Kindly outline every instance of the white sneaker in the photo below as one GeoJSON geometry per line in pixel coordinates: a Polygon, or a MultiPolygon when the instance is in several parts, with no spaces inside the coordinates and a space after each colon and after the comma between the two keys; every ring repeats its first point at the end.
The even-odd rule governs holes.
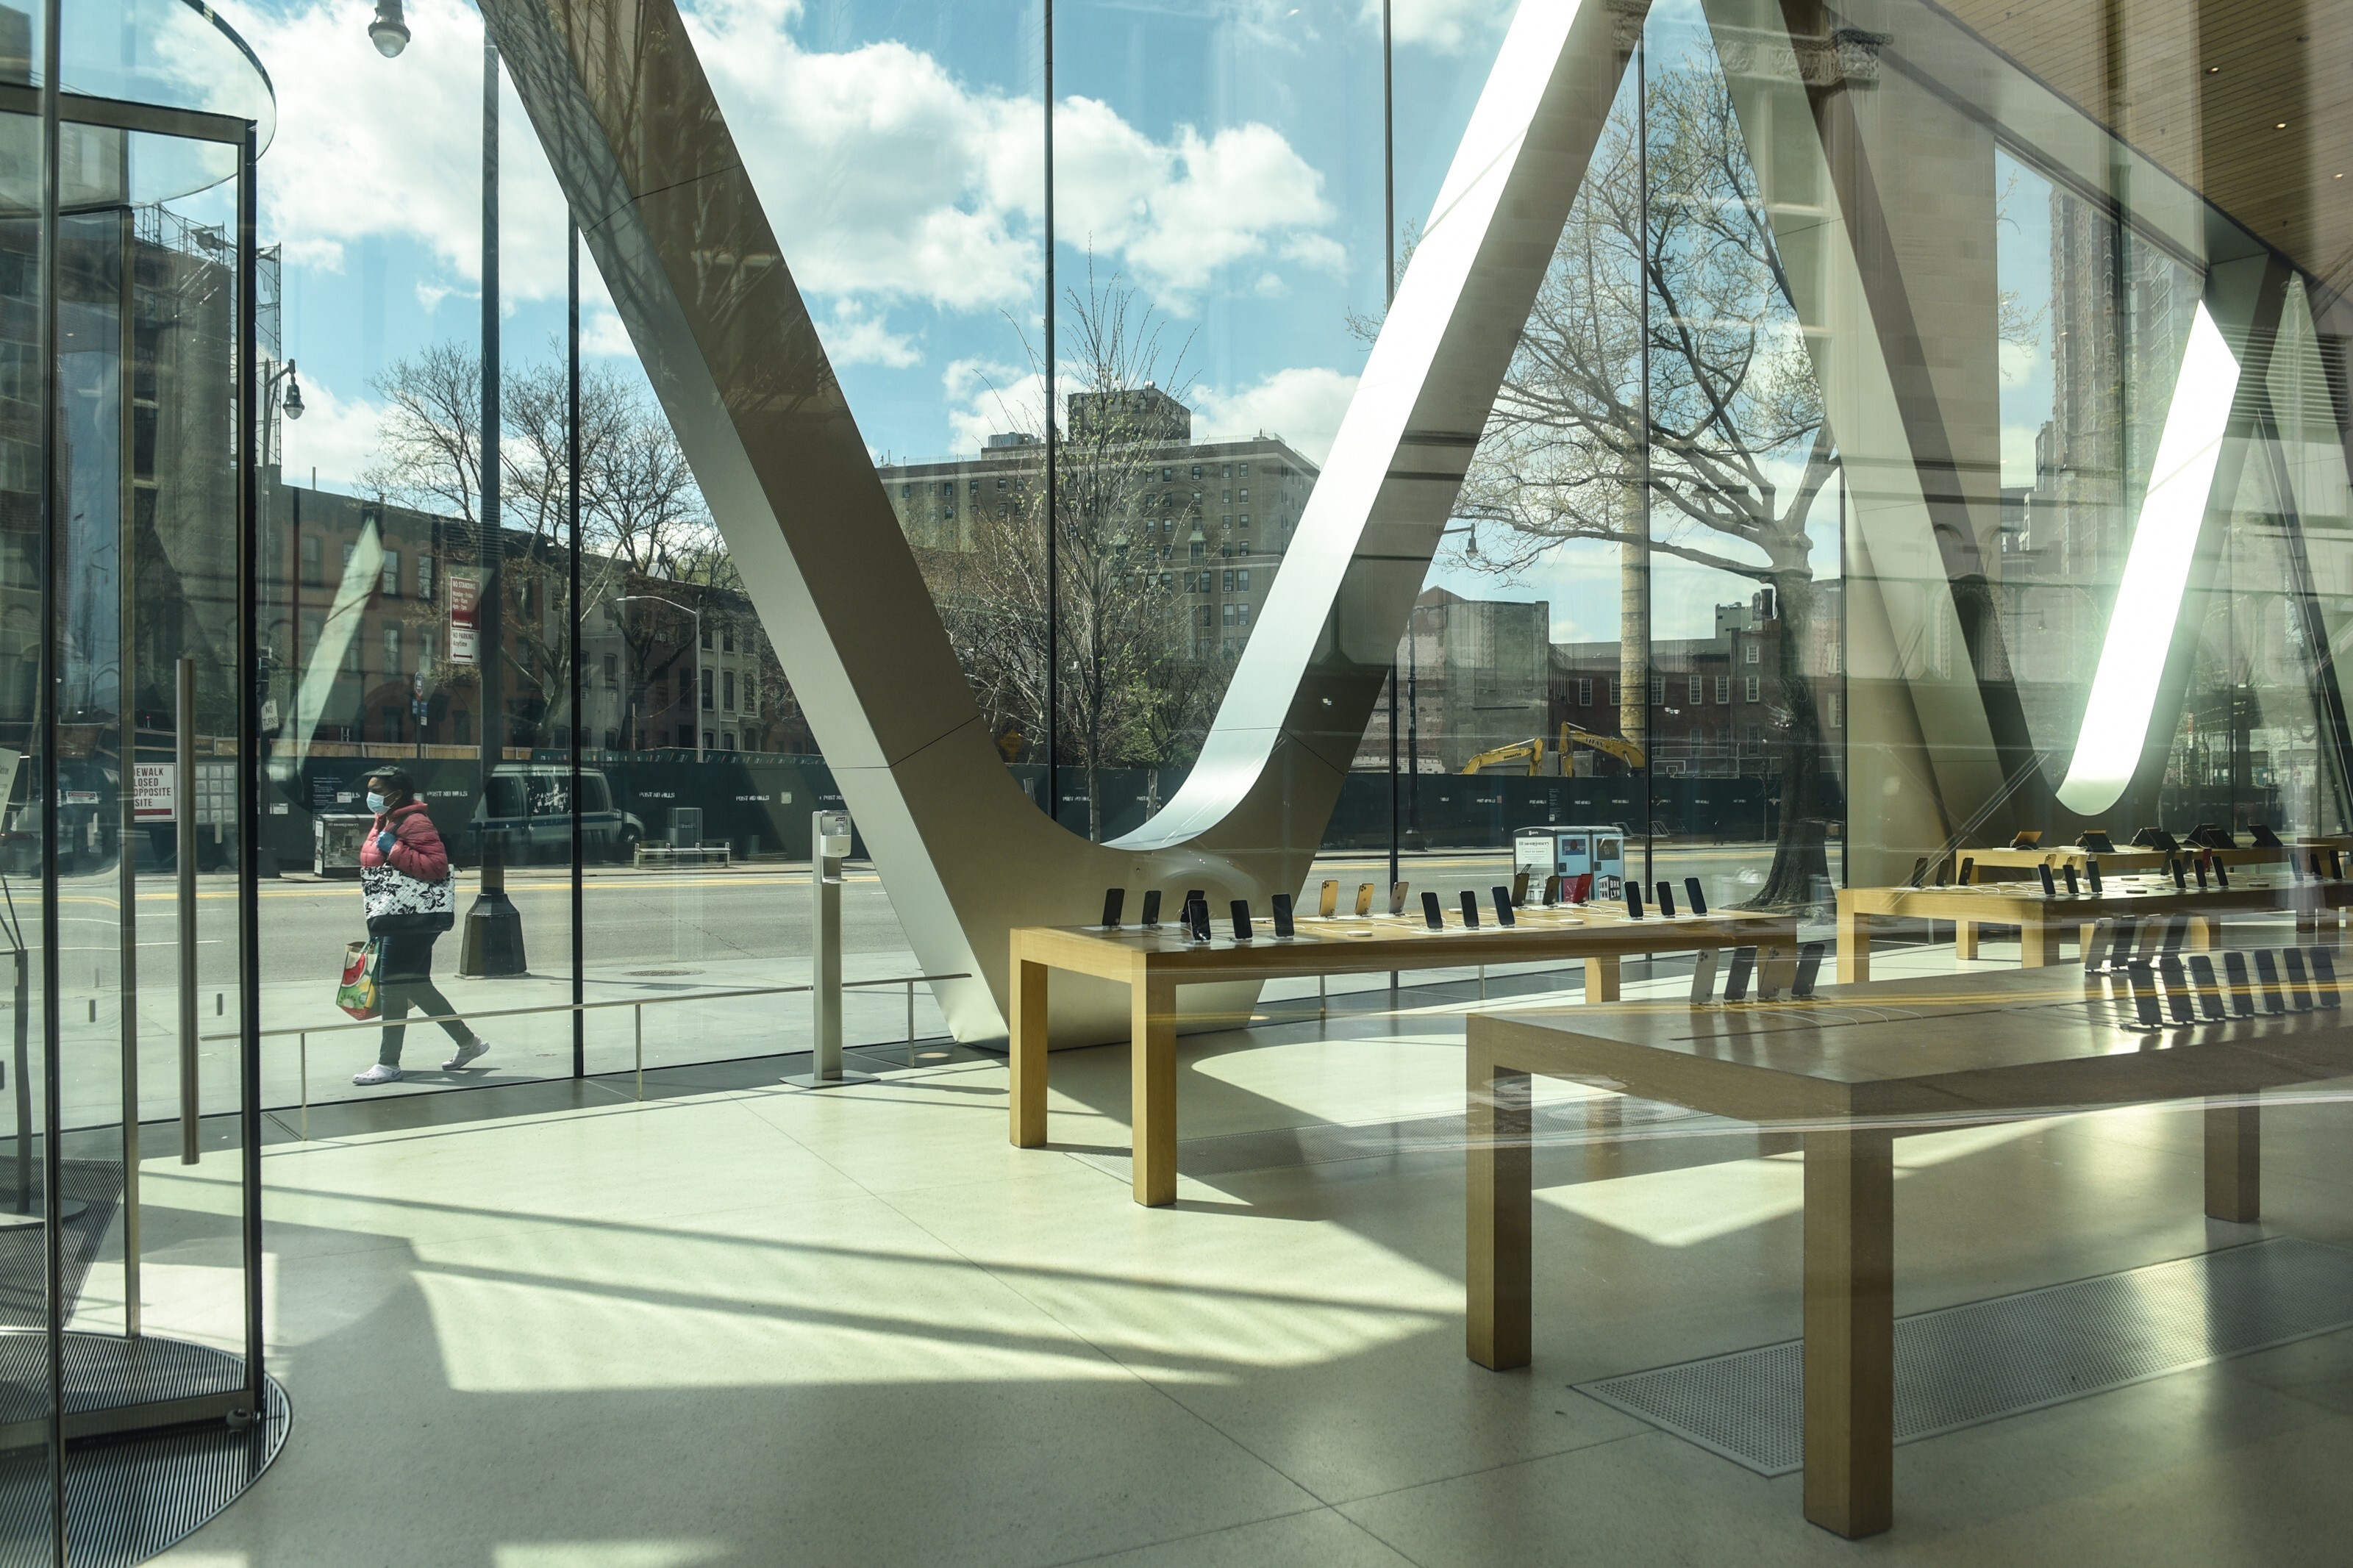
{"type": "Polygon", "coordinates": [[[460,1047],[456,1054],[441,1064],[444,1071],[453,1071],[460,1068],[486,1054],[490,1048],[489,1042],[478,1036],[473,1044],[460,1047]]]}
{"type": "Polygon", "coordinates": [[[366,1087],[382,1085],[398,1081],[404,1077],[400,1068],[380,1063],[372,1066],[364,1071],[353,1076],[353,1081],[355,1085],[366,1087]]]}

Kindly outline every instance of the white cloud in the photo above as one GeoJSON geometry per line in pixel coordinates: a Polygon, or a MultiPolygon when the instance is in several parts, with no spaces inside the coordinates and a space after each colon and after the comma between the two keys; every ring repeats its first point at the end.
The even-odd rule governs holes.
{"type": "Polygon", "coordinates": [[[591,310],[584,302],[581,336],[581,351],[584,358],[601,356],[635,357],[635,347],[617,311],[608,306],[591,310]]]}
{"type": "Polygon", "coordinates": [[[954,360],[941,376],[947,403],[951,451],[963,456],[979,450],[989,435],[1018,431],[1037,432],[1042,429],[1043,377],[1031,369],[972,358],[954,360]]]}
{"type": "MultiPolygon", "coordinates": [[[[1035,305],[1043,194],[1041,114],[1037,100],[965,85],[935,57],[894,41],[833,53],[805,50],[788,29],[802,9],[797,0],[702,0],[690,21],[713,88],[803,289],[818,294],[924,300],[954,310],[1035,305]]],[[[1156,142],[1094,99],[1062,100],[1056,123],[1058,228],[1071,241],[1092,244],[1155,290],[1181,293],[1207,287],[1216,268],[1269,254],[1330,269],[1345,259],[1337,246],[1315,233],[1335,218],[1319,174],[1272,127],[1252,122],[1204,132],[1180,125],[1169,142],[1156,142]]]]}
{"type": "MultiPolygon", "coordinates": [[[[477,11],[458,0],[411,0],[406,8],[413,41],[396,60],[379,57],[365,35],[366,14],[343,0],[295,0],[284,9],[224,1],[219,10],[250,43],[276,84],[278,132],[261,164],[265,235],[286,245],[290,260],[340,268],[345,245],[375,235],[422,241],[447,271],[439,294],[480,288],[481,26],[477,11]]],[[[501,215],[502,293],[517,300],[561,298],[565,290],[566,207],[509,81],[502,92],[501,215]]]]}
{"type": "MultiPolygon", "coordinates": [[[[1395,40],[1401,45],[1419,45],[1442,53],[1459,53],[1473,41],[1508,20],[1515,6],[1509,0],[1393,0],[1391,17],[1395,40]]],[[[1378,27],[1382,0],[1366,0],[1365,14],[1371,26],[1378,27]]]]}
{"type": "Polygon", "coordinates": [[[1357,377],[1321,367],[1291,367],[1274,373],[1250,386],[1225,394],[1208,386],[1196,387],[1192,398],[1196,412],[1196,438],[1207,441],[1240,439],[1261,433],[1279,437],[1319,466],[1325,460],[1335,436],[1357,384],[1357,377]]]}
{"type": "Polygon", "coordinates": [[[360,476],[375,458],[384,406],[364,397],[344,398],[317,378],[302,376],[304,412],[301,420],[285,420],[280,426],[284,473],[290,481],[307,484],[314,467],[322,485],[360,489],[360,476]]]}
{"type": "Polygon", "coordinates": [[[837,368],[861,363],[879,363],[896,368],[905,368],[919,363],[921,356],[910,336],[891,331],[881,316],[871,314],[860,301],[846,299],[837,299],[830,321],[819,318],[816,323],[828,360],[837,368]]]}

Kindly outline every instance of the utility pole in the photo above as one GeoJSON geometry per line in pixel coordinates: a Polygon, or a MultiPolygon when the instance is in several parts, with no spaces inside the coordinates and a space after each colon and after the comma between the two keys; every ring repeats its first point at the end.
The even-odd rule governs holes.
{"type": "Polygon", "coordinates": [[[502,539],[500,507],[501,456],[499,212],[499,55],[486,30],[483,47],[480,374],[481,390],[479,443],[481,500],[477,657],[482,714],[480,747],[481,852],[478,897],[467,914],[461,946],[459,973],[472,978],[525,974],[527,964],[520,911],[505,892],[503,875],[503,839],[494,824],[493,777],[503,758],[506,731],[502,690],[502,539]]]}

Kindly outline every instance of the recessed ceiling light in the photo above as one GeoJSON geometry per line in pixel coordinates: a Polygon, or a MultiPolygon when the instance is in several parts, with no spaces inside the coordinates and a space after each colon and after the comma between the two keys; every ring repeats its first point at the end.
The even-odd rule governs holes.
{"type": "Polygon", "coordinates": [[[2275,122],[2275,130],[2284,130],[2287,129],[2287,122],[2284,121],[2275,122]]]}
{"type": "Polygon", "coordinates": [[[2209,66],[2207,74],[2218,74],[2221,68],[2219,66],[2209,66]]]}

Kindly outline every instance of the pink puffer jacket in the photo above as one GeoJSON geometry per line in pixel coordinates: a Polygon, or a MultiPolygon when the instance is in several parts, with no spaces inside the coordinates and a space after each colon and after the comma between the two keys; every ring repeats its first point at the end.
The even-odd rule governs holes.
{"type": "Polygon", "coordinates": [[[438,882],[450,875],[447,851],[421,801],[413,800],[376,816],[360,852],[360,864],[364,869],[379,868],[388,863],[395,869],[420,881],[438,882]],[[388,857],[379,848],[379,836],[389,826],[396,837],[388,857]]]}

